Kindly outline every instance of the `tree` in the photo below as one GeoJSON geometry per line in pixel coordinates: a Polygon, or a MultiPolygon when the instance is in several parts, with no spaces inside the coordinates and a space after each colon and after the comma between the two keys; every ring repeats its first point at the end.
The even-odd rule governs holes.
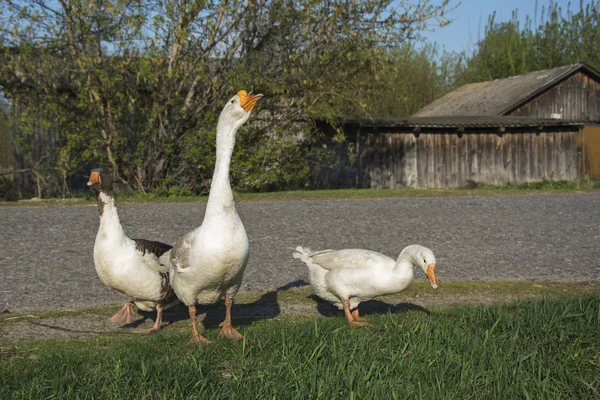
{"type": "Polygon", "coordinates": [[[538,21],[537,15],[526,17],[525,23],[521,25],[517,10],[513,11],[511,20],[497,24],[495,14],[490,15],[484,37],[477,45],[476,51],[470,58],[463,53],[463,62],[456,75],[457,85],[474,82],[503,78],[538,70],[547,69],[584,61],[596,68],[600,68],[600,56],[596,49],[600,46],[600,2],[593,0],[586,4],[581,0],[577,12],[572,11],[569,4],[566,12],[554,2],[550,1],[548,6],[540,8],[539,23],[535,26],[533,21],[538,21]]]}
{"type": "Polygon", "coordinates": [[[345,114],[355,118],[363,117],[378,118],[393,118],[410,116],[418,110],[446,93],[452,89],[452,74],[457,61],[454,55],[446,52],[440,54],[438,48],[433,45],[425,45],[418,47],[413,43],[407,43],[389,50],[383,55],[378,67],[378,73],[362,75],[351,83],[356,87],[362,107],[353,107],[345,114]]]}
{"type": "Polygon", "coordinates": [[[389,47],[417,37],[432,18],[444,24],[448,0],[434,6],[429,1],[351,0],[83,0],[48,2],[37,0],[2,0],[3,27],[0,34],[4,39],[4,64],[0,78],[11,101],[20,104],[15,117],[22,135],[39,135],[39,124],[59,134],[57,146],[48,158],[48,174],[72,174],[90,162],[107,163],[122,184],[139,191],[168,190],[172,187],[201,192],[212,172],[215,122],[223,102],[239,89],[259,91],[268,95],[258,108],[264,110],[246,130],[254,129],[251,142],[240,135],[244,151],[236,153],[247,170],[234,170],[234,182],[246,189],[272,188],[294,181],[294,176],[308,173],[300,161],[307,155],[299,147],[297,137],[311,138],[311,119],[315,117],[330,118],[342,115],[345,105],[356,101],[354,81],[360,75],[377,75],[379,61],[389,47]],[[264,171],[262,179],[245,179],[264,171]]]}

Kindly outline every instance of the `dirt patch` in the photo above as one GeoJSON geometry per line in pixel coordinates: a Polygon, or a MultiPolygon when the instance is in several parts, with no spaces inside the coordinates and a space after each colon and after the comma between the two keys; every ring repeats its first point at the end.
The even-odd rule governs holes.
{"type": "MultiPolygon", "coordinates": [[[[433,291],[425,285],[417,285],[399,295],[385,297],[361,303],[360,310],[362,315],[390,313],[400,313],[409,311],[426,312],[434,308],[443,308],[468,305],[490,305],[546,297],[556,297],[594,292],[600,289],[600,282],[581,284],[549,284],[513,283],[466,283],[449,286],[445,292],[433,291]]],[[[17,315],[5,314],[0,317],[0,341],[6,343],[28,340],[60,340],[90,337],[96,335],[133,334],[136,329],[151,328],[155,317],[154,313],[137,312],[132,324],[125,325],[115,324],[108,320],[111,314],[118,310],[119,305],[114,306],[74,311],[55,311],[37,314],[29,314],[17,315]]],[[[330,304],[315,297],[309,288],[287,290],[283,292],[272,291],[249,293],[240,296],[232,311],[235,326],[246,326],[260,320],[279,318],[304,318],[342,316],[342,312],[330,304]]],[[[189,331],[189,317],[187,308],[181,304],[165,312],[163,328],[167,331],[189,331]]],[[[223,319],[225,311],[222,304],[202,309],[203,313],[197,315],[207,329],[216,328],[223,319]]]]}

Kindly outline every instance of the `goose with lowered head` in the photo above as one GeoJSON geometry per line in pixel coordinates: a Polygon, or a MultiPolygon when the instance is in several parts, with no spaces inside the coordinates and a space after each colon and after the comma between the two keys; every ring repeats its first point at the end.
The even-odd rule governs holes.
{"type": "Polygon", "coordinates": [[[176,241],[170,255],[172,287],[180,300],[187,306],[192,323],[192,337],[190,342],[211,343],[199,333],[196,320],[196,304],[205,305],[212,304],[224,298],[226,309],[225,319],[221,325],[220,335],[239,341],[243,336],[231,325],[231,309],[233,298],[240,288],[249,253],[249,243],[244,226],[236,210],[229,178],[230,163],[238,129],[247,121],[256,103],[263,95],[250,95],[242,89],[226,103],[218,119],[216,138],[216,158],[209,196],[203,221],[199,227],[187,233],[176,241]]]}
{"type": "Polygon", "coordinates": [[[115,201],[112,182],[108,174],[100,169],[93,169],[91,173],[87,184],[93,189],[97,200],[100,218],[100,224],[96,238],[93,252],[96,271],[101,281],[108,287],[133,299],[123,305],[122,309],[109,319],[116,323],[132,323],[132,307],[134,303],[140,309],[146,311],[156,310],[157,314],[154,326],[150,329],[135,331],[139,333],[151,333],[161,328],[163,309],[178,302],[176,297],[169,284],[169,252],[172,246],[160,242],[141,239],[130,239],[125,233],[120,222],[115,201]]]}
{"type": "Polygon", "coordinates": [[[404,248],[396,260],[377,252],[360,249],[326,250],[312,252],[309,248],[297,247],[292,256],[302,261],[308,266],[310,283],[318,297],[330,302],[344,311],[348,324],[361,326],[366,324],[359,314],[358,307],[359,303],[384,295],[398,293],[407,288],[413,280],[413,267],[417,266],[421,268],[429,280],[432,288],[437,289],[436,260],[432,251],[424,246],[416,245],[411,245],[404,248]]]}

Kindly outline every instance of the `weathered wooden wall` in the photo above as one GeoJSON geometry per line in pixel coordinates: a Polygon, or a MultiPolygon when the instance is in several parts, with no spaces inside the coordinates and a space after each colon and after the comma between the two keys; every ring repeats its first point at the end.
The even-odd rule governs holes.
{"type": "Polygon", "coordinates": [[[356,162],[350,163],[345,144],[336,144],[338,163],[332,168],[324,168],[315,175],[314,185],[321,188],[346,188],[350,187],[365,188],[451,188],[462,187],[470,181],[499,185],[510,183],[516,184],[546,180],[571,180],[578,177],[578,162],[577,139],[580,134],[578,128],[572,127],[569,131],[513,132],[508,133],[468,132],[463,134],[439,132],[423,133],[417,136],[410,132],[383,132],[359,134],[350,137],[356,147],[356,162]]]}
{"type": "Polygon", "coordinates": [[[542,118],[551,118],[553,113],[561,114],[561,119],[600,121],[600,83],[580,71],[569,78],[536,97],[530,101],[516,109],[507,113],[506,115],[521,116],[528,116],[542,118]]]}

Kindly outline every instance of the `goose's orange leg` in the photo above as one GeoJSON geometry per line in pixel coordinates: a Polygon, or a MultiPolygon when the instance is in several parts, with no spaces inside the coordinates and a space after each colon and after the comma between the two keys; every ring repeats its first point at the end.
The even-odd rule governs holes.
{"type": "Polygon", "coordinates": [[[355,321],[366,321],[369,319],[365,318],[364,318],[359,315],[359,311],[358,307],[354,309],[351,314],[352,316],[355,321]]]}
{"type": "Polygon", "coordinates": [[[220,324],[221,330],[219,336],[224,336],[232,340],[241,340],[244,336],[234,329],[231,323],[231,307],[233,303],[232,299],[226,296],[225,299],[226,313],[225,320],[220,324]]]}
{"type": "Polygon", "coordinates": [[[126,302],[120,310],[110,318],[108,319],[111,321],[115,323],[123,323],[130,324],[132,321],[132,311],[133,303],[131,302],[126,302]]]}
{"type": "Polygon", "coordinates": [[[345,299],[343,299],[344,312],[348,323],[352,325],[359,326],[364,326],[368,325],[367,323],[363,322],[355,321],[351,312],[350,311],[350,305],[349,300],[345,299]]]}
{"type": "Polygon", "coordinates": [[[152,328],[146,329],[142,329],[133,331],[133,333],[143,334],[147,334],[152,333],[159,330],[161,328],[162,316],[164,308],[162,305],[157,304],[156,308],[157,312],[157,316],[155,322],[155,323],[152,328]]]}
{"type": "Polygon", "coordinates": [[[190,317],[192,321],[192,337],[188,344],[199,343],[209,344],[212,342],[207,339],[201,335],[199,333],[197,328],[196,315],[196,307],[192,305],[193,306],[188,306],[188,309],[190,317]]]}

